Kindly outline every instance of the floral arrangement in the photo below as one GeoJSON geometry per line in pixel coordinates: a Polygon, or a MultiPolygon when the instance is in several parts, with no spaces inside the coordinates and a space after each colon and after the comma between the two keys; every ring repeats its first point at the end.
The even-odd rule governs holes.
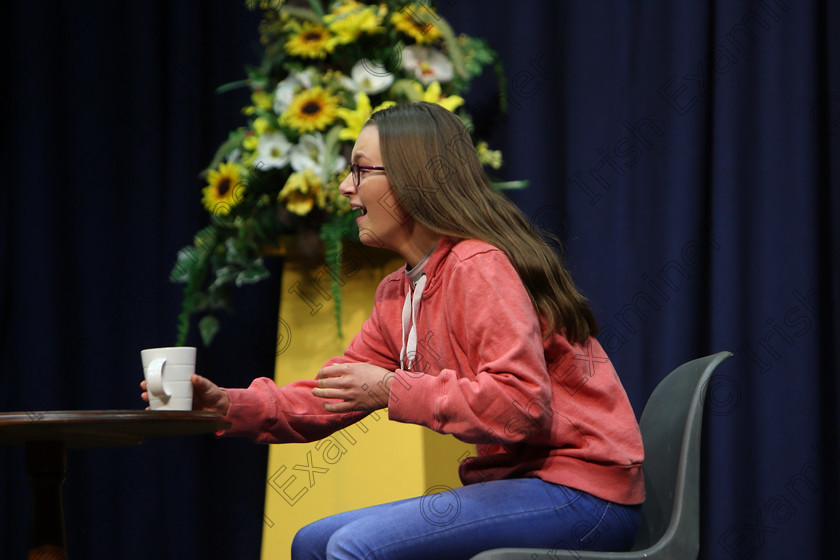
{"type": "MultiPolygon", "coordinates": [[[[358,240],[358,231],[347,201],[337,189],[349,172],[349,153],[362,126],[374,111],[396,103],[422,101],[437,103],[459,115],[471,130],[470,117],[463,110],[463,96],[471,79],[493,64],[501,81],[501,68],[494,53],[481,39],[455,34],[431,1],[387,0],[368,2],[354,0],[289,2],[249,0],[248,8],[262,11],[260,33],[265,52],[260,66],[247,69],[248,79],[219,88],[250,87],[250,103],[242,111],[248,122],[230,133],[203,174],[207,181],[201,197],[212,223],[196,234],[193,243],[179,252],[171,280],[186,284],[176,343],[185,344],[191,315],[205,313],[198,324],[203,342],[209,344],[220,328],[214,311],[229,308],[231,289],[263,280],[269,275],[263,259],[291,240],[295,251],[337,269],[343,241],[358,240]]],[[[500,152],[489,149],[486,142],[477,142],[478,155],[484,165],[498,169],[502,164],[500,152]]],[[[338,282],[333,282],[332,291],[340,326],[340,295],[338,282]]],[[[331,270],[331,278],[337,278],[339,270],[331,270]]]]}

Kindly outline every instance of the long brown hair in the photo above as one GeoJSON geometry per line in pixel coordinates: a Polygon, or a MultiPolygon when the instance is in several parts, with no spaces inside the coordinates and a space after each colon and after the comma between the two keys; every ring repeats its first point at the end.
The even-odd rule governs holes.
{"type": "Polygon", "coordinates": [[[546,336],[553,331],[564,332],[569,341],[583,343],[598,332],[597,323],[585,299],[576,288],[560,257],[514,204],[494,189],[479,163],[476,151],[467,129],[456,115],[438,105],[424,102],[398,105],[376,112],[365,125],[377,126],[383,163],[401,207],[415,220],[435,233],[454,238],[482,240],[500,249],[507,255],[526,288],[536,312],[547,324],[546,336]]]}

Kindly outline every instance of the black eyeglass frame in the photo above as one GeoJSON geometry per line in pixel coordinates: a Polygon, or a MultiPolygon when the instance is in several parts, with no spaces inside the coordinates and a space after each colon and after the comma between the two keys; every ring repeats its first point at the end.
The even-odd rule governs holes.
{"type": "Polygon", "coordinates": [[[372,170],[385,171],[385,167],[377,166],[366,166],[355,164],[351,164],[350,167],[351,174],[353,179],[353,183],[355,187],[359,187],[361,179],[361,170],[372,170]]]}

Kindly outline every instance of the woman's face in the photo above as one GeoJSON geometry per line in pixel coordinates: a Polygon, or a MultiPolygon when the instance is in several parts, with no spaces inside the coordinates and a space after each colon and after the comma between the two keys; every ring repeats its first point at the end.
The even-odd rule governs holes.
{"type": "MultiPolygon", "coordinates": [[[[398,196],[393,190],[387,175],[387,171],[361,169],[358,188],[354,185],[352,173],[343,180],[339,187],[340,193],[348,198],[351,206],[358,215],[356,219],[361,241],[365,244],[389,249],[401,253],[401,247],[406,241],[408,231],[403,227],[407,220],[407,216],[398,203],[398,196]]],[[[384,166],[381,156],[378,129],[373,125],[368,125],[362,129],[352,152],[351,163],[363,166],[384,166]]]]}

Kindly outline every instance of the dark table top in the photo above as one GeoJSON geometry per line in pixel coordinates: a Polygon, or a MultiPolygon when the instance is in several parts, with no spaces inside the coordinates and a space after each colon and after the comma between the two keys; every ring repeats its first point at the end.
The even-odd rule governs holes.
{"type": "Polygon", "coordinates": [[[67,448],[92,448],[137,445],[147,438],[189,435],[209,433],[228,428],[230,424],[219,415],[211,412],[193,411],[109,410],[79,410],[75,411],[46,411],[0,412],[0,444],[22,445],[33,441],[52,442],[63,442],[67,448]]]}

